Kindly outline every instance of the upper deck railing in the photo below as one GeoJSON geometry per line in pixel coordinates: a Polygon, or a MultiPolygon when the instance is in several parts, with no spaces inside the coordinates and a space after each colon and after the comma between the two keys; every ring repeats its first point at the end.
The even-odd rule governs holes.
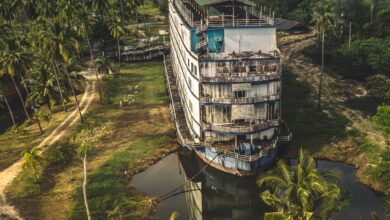
{"type": "Polygon", "coordinates": [[[267,15],[261,11],[258,11],[252,7],[245,10],[245,17],[235,18],[234,16],[221,14],[220,16],[207,17],[203,18],[204,22],[192,9],[192,8],[185,5],[182,0],[169,0],[175,7],[180,14],[182,16],[189,26],[194,27],[205,27],[203,26],[210,27],[249,27],[270,26],[274,26],[274,15],[267,15]]]}

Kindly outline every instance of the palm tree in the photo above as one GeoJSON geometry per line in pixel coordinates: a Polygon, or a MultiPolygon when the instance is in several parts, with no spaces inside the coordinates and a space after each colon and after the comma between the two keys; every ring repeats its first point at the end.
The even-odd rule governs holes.
{"type": "Polygon", "coordinates": [[[26,116],[29,120],[31,119],[29,113],[28,113],[25,105],[24,100],[17,84],[15,80],[15,76],[18,71],[21,75],[21,72],[24,72],[27,68],[27,66],[30,62],[30,54],[20,51],[17,47],[13,41],[9,40],[8,42],[8,46],[4,49],[0,55],[0,77],[4,75],[8,75],[12,82],[15,89],[16,90],[22,105],[24,111],[26,116]]]}
{"type": "Polygon", "coordinates": [[[109,58],[105,56],[102,56],[95,60],[95,62],[97,67],[97,71],[99,74],[103,74],[105,76],[109,75],[109,74],[112,70],[112,64],[109,58]]]}
{"type": "Polygon", "coordinates": [[[334,1],[330,0],[319,0],[314,4],[313,11],[313,18],[312,23],[314,24],[315,28],[315,29],[321,37],[322,43],[321,62],[320,83],[319,87],[318,104],[318,109],[321,110],[321,106],[322,86],[323,82],[324,62],[325,38],[325,33],[327,29],[331,30],[333,25],[333,17],[332,12],[334,4],[334,1]]]}
{"type": "Polygon", "coordinates": [[[337,176],[331,172],[319,172],[316,168],[314,158],[304,155],[302,148],[297,159],[297,165],[290,168],[282,161],[278,161],[276,170],[271,174],[263,176],[258,179],[258,186],[266,188],[260,195],[262,199],[267,205],[277,208],[277,212],[265,213],[265,219],[299,219],[303,220],[316,219],[327,219],[331,211],[333,211],[342,199],[342,192],[338,184],[337,176]]]}
{"type": "Polygon", "coordinates": [[[5,91],[4,85],[3,85],[0,80],[0,101],[3,100],[4,100],[5,103],[10,115],[11,119],[16,130],[18,130],[18,126],[17,126],[13,112],[10,106],[6,96],[5,91]]]}
{"type": "Polygon", "coordinates": [[[98,13],[99,16],[103,16],[103,18],[105,18],[109,11],[110,5],[111,5],[109,0],[92,0],[92,6],[95,12],[98,13]]]}
{"type": "Polygon", "coordinates": [[[23,150],[21,154],[25,160],[26,164],[32,173],[34,180],[35,184],[37,181],[37,170],[36,170],[39,163],[43,158],[43,156],[39,154],[38,150],[40,149],[38,147],[34,147],[30,150],[32,151],[24,150],[23,150]]]}
{"type": "Polygon", "coordinates": [[[54,59],[54,67],[57,71],[57,74],[60,73],[59,68],[58,62],[64,62],[64,71],[69,84],[70,88],[75,99],[76,105],[80,118],[81,122],[83,122],[83,118],[81,112],[78,99],[74,89],[67,69],[67,64],[69,66],[71,53],[69,52],[73,49],[78,49],[78,45],[77,41],[74,37],[75,32],[74,34],[71,30],[68,24],[63,20],[58,18],[53,20],[49,23],[49,31],[51,38],[51,40],[47,42],[46,48],[50,51],[50,53],[54,59]]]}
{"type": "Polygon", "coordinates": [[[90,56],[90,63],[93,67],[94,69],[98,87],[100,102],[101,103],[103,103],[102,96],[101,87],[97,69],[96,70],[96,65],[93,53],[91,41],[90,42],[89,36],[91,32],[91,26],[93,21],[94,23],[94,19],[90,15],[88,10],[87,7],[83,7],[82,12],[80,12],[80,16],[78,28],[77,28],[79,36],[80,36],[87,40],[90,56]]]}
{"type": "Polygon", "coordinates": [[[112,36],[117,40],[117,51],[119,66],[119,70],[120,68],[121,59],[120,44],[120,38],[124,35],[125,31],[126,30],[124,25],[122,21],[118,18],[117,18],[113,20],[109,26],[110,31],[112,36]]]}
{"type": "MultiPolygon", "coordinates": [[[[67,108],[65,102],[68,97],[62,91],[67,87],[62,87],[60,83],[59,74],[56,69],[52,52],[50,45],[54,44],[54,40],[52,36],[48,27],[43,25],[34,26],[30,32],[28,36],[28,40],[29,44],[34,52],[35,56],[35,64],[40,64],[39,70],[43,72],[37,75],[44,76],[40,74],[46,74],[47,76],[53,76],[48,72],[54,73],[54,78],[56,83],[57,88],[64,111],[67,112],[67,108]]],[[[53,90],[46,90],[50,92],[56,92],[53,90]]],[[[54,89],[54,85],[51,85],[50,87],[54,89]]],[[[44,87],[50,86],[48,84],[44,87]]],[[[56,95],[51,97],[57,97],[56,95]]],[[[49,78],[51,77],[44,77],[49,78]]],[[[50,105],[49,108],[50,111],[50,105]]]]}

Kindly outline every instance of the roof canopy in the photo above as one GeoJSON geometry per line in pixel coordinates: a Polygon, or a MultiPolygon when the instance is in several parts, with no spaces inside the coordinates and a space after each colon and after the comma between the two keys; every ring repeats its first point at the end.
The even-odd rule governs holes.
{"type": "MultiPolygon", "coordinates": [[[[206,6],[213,5],[226,2],[229,2],[230,5],[233,0],[195,0],[198,5],[201,6],[206,6]]],[[[240,3],[247,5],[254,5],[254,3],[249,0],[235,0],[235,2],[240,3]]]]}

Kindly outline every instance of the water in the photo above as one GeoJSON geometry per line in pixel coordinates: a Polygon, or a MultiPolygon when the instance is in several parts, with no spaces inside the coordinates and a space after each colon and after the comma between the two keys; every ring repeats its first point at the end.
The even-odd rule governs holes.
{"type": "MultiPolygon", "coordinates": [[[[266,205],[262,203],[259,197],[259,190],[256,184],[254,177],[243,178],[239,178],[219,172],[212,168],[208,168],[198,176],[191,181],[187,178],[194,176],[205,164],[196,158],[175,154],[171,154],[141,173],[136,175],[132,178],[131,185],[152,197],[158,197],[185,183],[184,190],[187,192],[181,192],[172,197],[163,200],[156,210],[155,217],[158,220],[166,220],[174,210],[180,213],[180,219],[261,219],[267,209],[266,205]]],[[[337,220],[370,220],[372,211],[376,211],[384,220],[384,200],[382,196],[374,192],[367,187],[357,182],[355,175],[355,171],[353,167],[345,164],[320,160],[317,163],[320,170],[330,169],[340,171],[343,177],[342,184],[351,194],[352,198],[350,205],[335,215],[332,219],[337,220]]]]}

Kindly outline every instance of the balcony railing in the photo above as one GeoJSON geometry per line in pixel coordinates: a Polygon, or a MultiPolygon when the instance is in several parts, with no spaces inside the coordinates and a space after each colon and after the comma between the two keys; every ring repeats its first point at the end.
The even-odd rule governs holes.
{"type": "MultiPolygon", "coordinates": [[[[220,16],[212,18],[211,17],[203,18],[208,27],[242,27],[265,26],[274,26],[274,17],[270,15],[267,15],[260,11],[256,11],[252,6],[245,11],[245,17],[236,18],[232,18],[232,15],[227,15],[221,14],[220,16]]],[[[202,22],[199,20],[196,21],[194,18],[199,18],[198,14],[190,7],[188,7],[184,4],[182,0],[169,0],[176,8],[187,23],[190,27],[196,27],[203,26],[202,22]]]]}
{"type": "Polygon", "coordinates": [[[259,82],[268,81],[279,80],[280,78],[280,74],[276,72],[273,73],[256,75],[245,75],[225,74],[217,74],[219,75],[213,77],[209,77],[201,75],[200,77],[200,81],[204,83],[236,83],[255,82],[259,82]]]}
{"type": "Polygon", "coordinates": [[[256,132],[268,129],[268,128],[277,127],[279,126],[279,120],[270,120],[265,122],[253,125],[247,125],[225,124],[218,125],[205,123],[202,123],[202,129],[204,130],[221,132],[230,133],[249,133],[256,132]]]}
{"type": "Polygon", "coordinates": [[[250,104],[263,102],[272,101],[276,101],[280,99],[280,95],[279,94],[276,94],[272,95],[263,96],[249,97],[238,98],[230,97],[201,97],[200,100],[203,104],[211,104],[215,103],[222,104],[250,104]]]}

